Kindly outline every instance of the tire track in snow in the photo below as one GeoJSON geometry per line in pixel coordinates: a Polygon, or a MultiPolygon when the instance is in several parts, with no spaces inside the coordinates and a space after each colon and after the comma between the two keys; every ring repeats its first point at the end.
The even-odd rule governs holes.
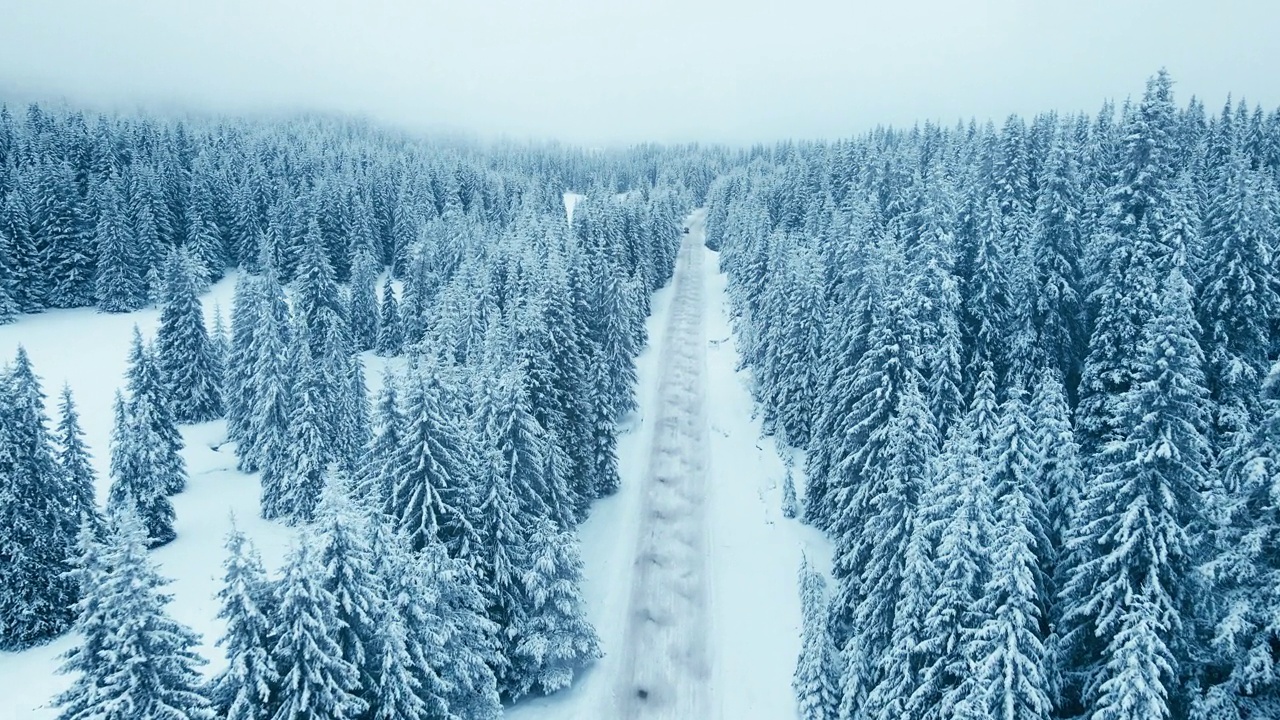
{"type": "Polygon", "coordinates": [[[609,716],[630,719],[704,719],[710,707],[709,589],[706,571],[707,544],[705,514],[708,445],[705,400],[706,349],[703,318],[702,219],[700,212],[692,217],[678,257],[674,291],[660,364],[659,407],[645,479],[621,669],[609,716]]]}

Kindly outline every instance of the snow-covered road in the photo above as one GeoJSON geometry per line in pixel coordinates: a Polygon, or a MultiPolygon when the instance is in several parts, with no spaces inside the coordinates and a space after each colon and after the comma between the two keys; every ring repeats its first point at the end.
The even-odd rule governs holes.
{"type": "Polygon", "coordinates": [[[641,492],[640,525],[636,541],[620,671],[611,701],[615,706],[609,716],[621,718],[707,718],[710,702],[709,606],[706,523],[708,432],[706,409],[706,341],[703,317],[703,212],[693,215],[680,252],[662,349],[656,418],[641,492]]]}

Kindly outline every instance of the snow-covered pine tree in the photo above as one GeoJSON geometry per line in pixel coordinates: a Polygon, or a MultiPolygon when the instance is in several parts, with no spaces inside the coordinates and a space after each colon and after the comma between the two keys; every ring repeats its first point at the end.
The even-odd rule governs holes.
{"type": "Polygon", "coordinates": [[[238,443],[237,452],[240,470],[247,473],[257,467],[246,462],[245,441],[255,394],[253,385],[254,341],[260,319],[260,285],[256,277],[247,273],[242,273],[237,277],[233,296],[230,320],[230,335],[224,357],[221,394],[224,406],[228,440],[238,443]]]}
{"type": "Polygon", "coordinates": [[[35,243],[46,254],[51,285],[48,297],[49,306],[62,308],[80,307],[92,304],[94,293],[94,267],[96,260],[85,200],[76,187],[75,174],[68,160],[42,162],[38,169],[32,211],[32,236],[35,243]]]}
{"type": "Polygon", "coordinates": [[[390,464],[401,441],[401,429],[404,423],[399,407],[399,377],[387,368],[383,374],[381,385],[373,406],[371,423],[372,427],[372,436],[367,454],[367,459],[360,471],[355,476],[358,498],[367,509],[376,514],[387,514],[393,489],[390,464]]]}
{"type": "Polygon", "coordinates": [[[272,654],[273,642],[277,630],[272,623],[273,603],[271,585],[255,548],[239,529],[233,527],[226,540],[227,557],[223,565],[225,570],[222,587],[217,594],[220,604],[218,618],[226,622],[226,630],[217,644],[224,649],[228,666],[210,681],[209,693],[212,704],[219,717],[228,720],[270,720],[275,713],[280,679],[272,654]]]}
{"type": "Polygon", "coordinates": [[[353,478],[358,478],[368,461],[368,452],[372,437],[372,421],[363,361],[359,355],[353,354],[343,358],[343,375],[337,378],[338,410],[336,420],[336,438],[339,452],[337,460],[344,473],[353,478]]]}
{"type": "Polygon", "coordinates": [[[519,686],[519,679],[513,676],[510,661],[514,654],[514,638],[510,632],[521,625],[526,614],[520,578],[528,565],[528,525],[534,518],[523,514],[500,449],[483,441],[487,433],[477,433],[479,470],[478,502],[475,525],[478,543],[474,558],[478,582],[484,597],[488,617],[498,628],[499,649],[492,665],[501,693],[508,695],[519,686]]]}
{"type": "Polygon", "coordinates": [[[32,224],[28,196],[34,190],[27,187],[26,176],[11,171],[12,186],[0,210],[0,236],[7,238],[13,264],[12,285],[15,301],[20,311],[25,313],[38,312],[46,307],[49,282],[46,256],[36,244],[31,232],[32,224]]]}
{"type": "Polygon", "coordinates": [[[432,369],[424,367],[410,375],[405,385],[403,411],[389,417],[386,413],[393,412],[395,397],[384,397],[381,406],[381,428],[378,443],[392,451],[383,470],[390,493],[381,511],[395,518],[396,527],[405,534],[413,550],[420,550],[437,538],[453,557],[471,557],[477,548],[472,475],[465,435],[466,427],[448,413],[442,385],[432,369]],[[400,417],[402,425],[392,430],[385,423],[400,417]],[[394,439],[388,433],[394,433],[399,440],[393,449],[388,444],[394,439]]]}
{"type": "Polygon", "coordinates": [[[403,539],[382,516],[372,515],[366,525],[373,572],[380,583],[379,590],[387,600],[381,605],[382,615],[375,619],[377,629],[375,654],[372,659],[373,676],[364,690],[371,717],[377,720],[394,720],[405,717],[437,717],[446,720],[461,720],[462,716],[449,706],[448,695],[455,687],[443,680],[442,675],[456,665],[456,659],[444,655],[444,643],[450,632],[433,606],[441,598],[435,584],[440,579],[426,576],[422,563],[409,550],[403,539]]]}
{"type": "Polygon", "coordinates": [[[1220,680],[1209,687],[1202,701],[1201,716],[1260,718],[1280,715],[1280,661],[1274,651],[1275,638],[1280,636],[1280,558],[1273,550],[1280,539],[1280,362],[1273,364],[1262,387],[1262,422],[1237,451],[1225,483],[1231,489],[1222,506],[1225,521],[1215,543],[1214,554],[1204,566],[1219,600],[1215,608],[1214,633],[1210,666],[1220,680]]]}
{"type": "Polygon", "coordinates": [[[191,281],[197,292],[204,292],[210,284],[222,278],[225,274],[227,262],[227,253],[220,234],[211,217],[207,214],[213,208],[200,208],[198,203],[193,202],[187,209],[187,226],[185,247],[190,265],[191,281]]]}
{"type": "Polygon", "coordinates": [[[936,580],[929,596],[916,657],[921,666],[919,686],[912,691],[907,706],[910,713],[925,717],[947,717],[972,689],[970,643],[983,618],[976,605],[990,572],[989,548],[994,522],[988,463],[983,461],[984,449],[978,446],[974,423],[981,422],[986,402],[978,392],[968,413],[955,427],[935,465],[933,485],[923,494],[917,531],[932,545],[929,576],[936,580]]]}
{"type": "Polygon", "coordinates": [[[47,429],[43,392],[24,348],[19,348],[14,365],[0,376],[0,648],[18,650],[42,642],[65,631],[74,618],[69,607],[76,601],[76,585],[67,575],[75,556],[77,519],[70,514],[75,509],[71,486],[58,467],[47,429]]]}
{"type": "Polygon", "coordinates": [[[302,324],[307,330],[312,356],[318,358],[323,355],[322,349],[331,332],[338,329],[346,333],[346,317],[335,275],[322,243],[316,219],[312,218],[309,223],[299,260],[298,273],[295,279],[292,305],[302,324]]]}
{"type": "Polygon", "coordinates": [[[148,395],[143,395],[124,405],[118,396],[118,425],[113,429],[110,470],[112,481],[107,504],[109,513],[119,513],[123,507],[136,514],[146,530],[149,548],[164,545],[177,537],[173,527],[174,511],[169,495],[177,480],[169,475],[173,463],[165,458],[167,451],[164,440],[155,430],[155,408],[148,395]]]}
{"type": "Polygon", "coordinates": [[[377,275],[380,269],[371,252],[366,248],[360,246],[353,259],[349,286],[347,314],[350,325],[350,332],[354,351],[361,352],[374,349],[378,336],[379,309],[377,299],[377,275]]]}
{"type": "Polygon", "coordinates": [[[1124,439],[1110,444],[1099,460],[1101,475],[1086,488],[1066,549],[1074,564],[1060,593],[1066,629],[1061,648],[1067,680],[1059,711],[1089,708],[1101,718],[1157,718],[1178,717],[1187,703],[1185,678],[1195,669],[1188,664],[1190,648],[1184,629],[1194,625],[1204,594],[1192,568],[1197,560],[1193,535],[1204,528],[1202,489],[1207,488],[1209,448],[1205,435],[1208,422],[1198,327],[1192,309],[1192,290],[1176,266],[1163,284],[1154,315],[1144,326],[1142,377],[1123,396],[1124,439]]]}
{"type": "Polygon", "coordinates": [[[270,465],[283,461],[282,465],[263,472],[273,476],[270,483],[264,481],[264,513],[269,517],[282,517],[291,523],[308,523],[313,519],[324,488],[327,469],[337,450],[331,444],[333,418],[327,401],[329,396],[320,362],[311,356],[304,327],[297,326],[290,360],[298,374],[291,394],[292,408],[288,420],[288,444],[281,449],[286,455],[265,460],[270,465]],[[266,493],[279,490],[278,504],[268,511],[266,493]]]}
{"type": "Polygon", "coordinates": [[[782,485],[782,513],[785,518],[792,519],[798,516],[799,512],[798,507],[798,503],[792,469],[788,463],[785,473],[782,485]]]}
{"type": "Polygon", "coordinates": [[[487,378],[480,389],[477,414],[482,430],[482,442],[498,451],[502,469],[518,499],[521,515],[530,519],[547,517],[562,528],[573,527],[574,510],[564,478],[548,460],[554,450],[544,429],[530,412],[523,366],[506,362],[507,353],[487,348],[486,362],[488,366],[480,375],[487,378]]]}
{"type": "Polygon", "coordinates": [[[370,702],[370,691],[379,675],[379,666],[382,660],[378,648],[383,628],[377,622],[387,614],[386,605],[389,601],[382,580],[375,575],[374,560],[367,540],[368,532],[363,526],[364,521],[351,506],[348,497],[347,478],[340,473],[330,473],[323,491],[324,498],[317,511],[318,517],[313,529],[319,556],[322,588],[334,598],[336,605],[336,621],[332,633],[343,658],[355,668],[357,674],[356,695],[370,702]]]}
{"type": "Polygon", "coordinates": [[[99,206],[96,230],[97,260],[94,293],[98,309],[107,312],[129,312],[143,307],[148,302],[144,282],[133,241],[132,231],[122,202],[118,177],[113,175],[100,185],[98,200],[99,206]]]}
{"type": "Polygon", "coordinates": [[[175,720],[212,720],[216,717],[209,706],[198,667],[205,662],[196,651],[200,636],[165,613],[171,596],[161,590],[168,581],[160,577],[147,552],[148,533],[142,521],[127,504],[113,509],[112,532],[102,547],[93,550],[77,574],[86,594],[77,606],[84,643],[67,654],[62,672],[77,674],[74,683],[57,700],[61,720],[75,720],[90,717],[106,720],[134,720],[138,718],[171,718],[175,720]]]}
{"type": "Polygon", "coordinates": [[[1020,388],[1014,387],[1003,405],[997,450],[999,454],[992,471],[995,511],[990,556],[991,570],[975,610],[983,619],[972,639],[968,654],[977,674],[965,700],[974,703],[992,718],[1046,720],[1053,712],[1045,669],[1045,648],[1042,634],[1045,581],[1043,577],[1043,529],[1038,486],[1033,483],[1032,466],[1034,431],[1027,418],[1020,388]]]}
{"type": "Polygon", "coordinates": [[[272,655],[281,679],[275,720],[311,720],[315,718],[330,720],[358,720],[367,709],[366,703],[357,696],[359,675],[357,668],[345,658],[334,636],[340,628],[336,599],[324,588],[323,569],[306,544],[294,548],[287,562],[283,576],[276,588],[276,612],[270,621],[279,632],[272,655]]]}
{"type": "Polygon", "coordinates": [[[63,475],[67,493],[63,500],[67,507],[69,521],[82,525],[87,522],[93,527],[99,527],[101,519],[97,509],[95,494],[95,475],[90,462],[91,455],[84,441],[84,433],[80,425],[79,416],[69,385],[64,385],[59,402],[59,421],[56,431],[57,450],[56,459],[63,475]]]}
{"type": "Polygon", "coordinates": [[[16,263],[14,246],[12,241],[5,231],[3,219],[3,207],[0,205],[0,325],[8,324],[14,322],[22,311],[18,299],[18,291],[16,287],[19,281],[20,273],[16,263]]]}
{"type": "Polygon", "coordinates": [[[449,686],[448,703],[450,709],[461,717],[494,720],[502,715],[498,682],[494,668],[501,668],[503,663],[498,636],[501,628],[489,619],[484,589],[481,585],[480,574],[469,560],[449,558],[440,544],[433,544],[421,553],[421,578],[434,578],[439,595],[434,611],[448,630],[443,648],[444,655],[450,661],[438,671],[449,686]]]}
{"type": "MultiPolygon", "coordinates": [[[[860,706],[896,668],[882,666],[881,660],[894,644],[899,610],[904,604],[916,608],[926,581],[916,565],[908,566],[907,559],[922,560],[911,544],[925,472],[940,447],[932,416],[921,392],[919,374],[908,369],[898,401],[885,425],[873,432],[873,439],[884,442],[880,463],[870,467],[862,482],[868,484],[860,504],[865,510],[865,526],[861,535],[839,538],[836,551],[838,566],[846,570],[837,593],[837,608],[849,608],[840,614],[846,640],[845,655],[849,663],[844,679],[842,707],[860,706]]],[[[882,697],[874,707],[889,710],[904,698],[882,697]]],[[[903,629],[924,619],[902,617],[903,629]]],[[[898,642],[897,647],[907,647],[910,643],[898,642]]]]}
{"type": "Polygon", "coordinates": [[[1167,247],[1162,242],[1169,220],[1172,194],[1176,112],[1172,104],[1171,81],[1164,72],[1149,80],[1140,106],[1131,109],[1125,120],[1121,165],[1107,200],[1107,216],[1091,251],[1096,272],[1089,303],[1094,320],[1081,378],[1077,425],[1081,446],[1091,459],[1107,443],[1116,439],[1120,430],[1120,399],[1145,371],[1142,365],[1142,328],[1152,315],[1163,273],[1173,266],[1167,247]]]}
{"type": "MultiPolygon", "coordinates": [[[[253,466],[261,469],[261,509],[263,518],[287,518],[291,512],[291,499],[289,487],[291,453],[294,449],[291,430],[291,419],[296,403],[288,375],[291,367],[286,359],[287,345],[284,323],[268,315],[261,318],[254,335],[253,406],[249,409],[248,426],[239,453],[244,465],[249,457],[253,466]]],[[[294,368],[306,372],[309,368],[294,368]]]]}
{"type": "Polygon", "coordinates": [[[519,626],[512,628],[515,641],[511,656],[513,687],[509,690],[512,700],[533,692],[549,694],[568,687],[578,671],[601,656],[599,639],[595,630],[587,619],[580,589],[582,568],[577,539],[573,531],[560,528],[549,518],[539,518],[532,527],[528,540],[529,564],[521,576],[526,613],[519,626]]]}
{"type": "Polygon", "coordinates": [[[180,423],[204,422],[221,416],[223,412],[220,370],[206,328],[197,280],[194,276],[191,259],[182,249],[171,252],[165,264],[161,317],[155,340],[155,357],[175,419],[180,423]]]}
{"type": "Polygon", "coordinates": [[[161,464],[154,471],[165,479],[167,493],[172,494],[180,492],[186,487],[187,473],[185,462],[181,454],[184,445],[158,370],[155,350],[143,344],[141,333],[135,325],[129,357],[129,367],[127,373],[127,386],[129,393],[128,409],[132,413],[135,406],[145,405],[151,429],[163,441],[154,452],[156,461],[161,464]]]}
{"type": "Polygon", "coordinates": [[[1241,433],[1250,433],[1260,418],[1259,390],[1268,368],[1268,355],[1272,351],[1271,326],[1280,315],[1280,279],[1275,276],[1272,254],[1277,245],[1275,194],[1266,192],[1266,178],[1248,167],[1249,161],[1239,148],[1233,150],[1219,181],[1208,224],[1206,242],[1211,254],[1198,307],[1204,335],[1202,345],[1206,350],[1206,381],[1213,403],[1213,438],[1217,455],[1228,454],[1241,433]]]}
{"type": "Polygon", "coordinates": [[[801,648],[792,681],[792,688],[795,693],[801,720],[836,720],[840,694],[839,681],[840,659],[829,631],[825,578],[809,565],[806,558],[798,572],[800,590],[802,617],[801,648]]]}
{"type": "Polygon", "coordinates": [[[389,357],[398,355],[402,352],[403,335],[402,331],[400,313],[390,275],[388,275],[382,289],[382,298],[379,310],[375,352],[378,356],[389,357]]]}

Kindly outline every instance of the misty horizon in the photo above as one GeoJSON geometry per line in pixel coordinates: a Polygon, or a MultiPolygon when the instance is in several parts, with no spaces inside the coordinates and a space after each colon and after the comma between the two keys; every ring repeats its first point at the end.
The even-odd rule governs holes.
{"type": "Polygon", "coordinates": [[[991,0],[966,9],[928,0],[888,9],[799,0],[780,12],[763,3],[702,2],[690,7],[668,0],[637,7],[555,0],[534,7],[505,1],[456,6],[441,3],[237,2],[191,7],[132,0],[108,8],[77,0],[57,0],[10,9],[0,30],[0,92],[6,100],[51,99],[112,110],[134,107],[201,114],[278,116],[314,113],[363,119],[408,130],[460,134],[484,140],[550,140],[590,146],[613,146],[646,142],[712,142],[734,144],[851,136],[880,126],[907,127],[929,121],[943,126],[1052,111],[1095,113],[1104,103],[1138,96],[1146,79],[1164,67],[1173,77],[1179,104],[1195,96],[1213,113],[1230,97],[1270,107],[1280,104],[1280,78],[1267,70],[1280,65],[1280,48],[1267,36],[1280,22],[1280,6],[1239,0],[1208,7],[1181,1],[1154,9],[1139,3],[1083,2],[1067,8],[1029,9],[1012,0],[991,0]]]}

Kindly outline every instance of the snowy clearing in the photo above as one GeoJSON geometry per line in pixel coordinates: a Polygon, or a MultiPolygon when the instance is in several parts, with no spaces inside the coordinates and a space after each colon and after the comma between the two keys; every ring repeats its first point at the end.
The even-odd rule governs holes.
{"type": "MultiPolygon", "coordinates": [[[[173,581],[168,590],[175,596],[169,613],[202,635],[201,654],[211,662],[203,669],[210,676],[226,665],[222,650],[214,645],[225,628],[216,615],[218,608],[215,596],[221,584],[225,536],[234,522],[256,545],[271,572],[281,566],[295,531],[284,524],[261,519],[259,509],[260,484],[257,475],[237,472],[234,445],[224,444],[225,420],[180,427],[185,444],[184,455],[190,478],[186,491],[174,496],[176,541],[154,551],[162,575],[173,581]]],[[[109,444],[115,391],[123,385],[133,324],[137,324],[146,338],[154,335],[160,312],[154,308],[123,314],[106,314],[84,307],[24,316],[16,323],[0,327],[0,358],[9,363],[20,345],[26,348],[48,398],[55,398],[64,382],[71,387],[80,412],[97,479],[98,502],[104,503],[109,486],[109,444]]],[[[0,652],[0,684],[6,696],[0,706],[0,720],[46,720],[57,716],[51,699],[70,685],[71,678],[57,673],[62,654],[79,643],[79,636],[72,631],[50,643],[20,652],[0,652]]],[[[234,273],[213,286],[201,299],[211,327],[215,304],[227,315],[235,285],[234,273]]],[[[362,355],[371,392],[379,390],[388,360],[368,353],[362,355]]],[[[56,402],[46,401],[50,418],[56,422],[56,402]]]]}

